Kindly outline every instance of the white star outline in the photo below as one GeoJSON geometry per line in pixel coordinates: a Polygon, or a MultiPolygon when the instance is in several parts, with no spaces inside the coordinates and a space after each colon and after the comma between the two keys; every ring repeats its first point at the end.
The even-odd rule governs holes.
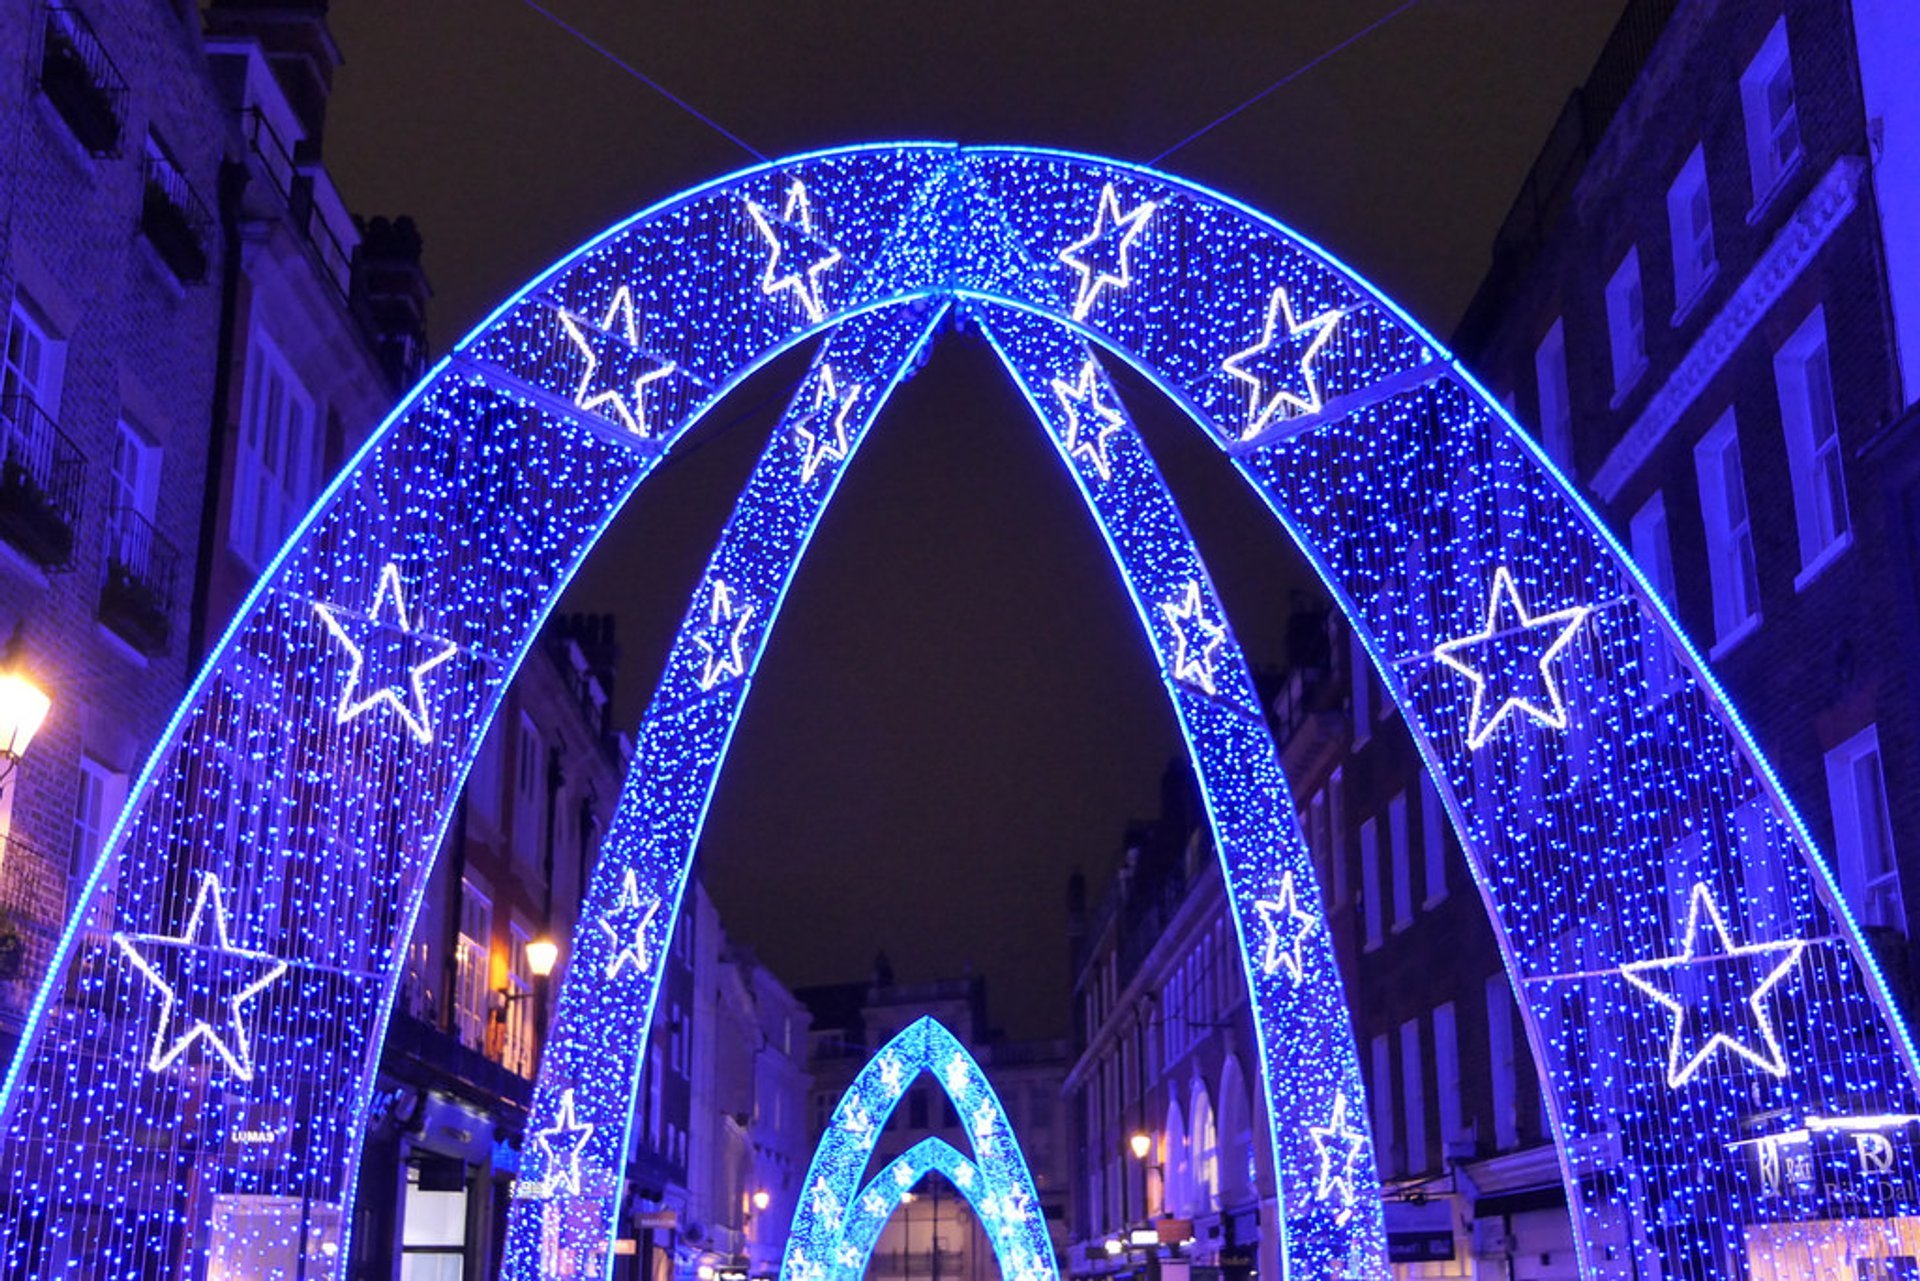
{"type": "Polygon", "coordinates": [[[802,443],[800,482],[809,484],[824,462],[843,462],[848,454],[847,420],[864,389],[863,384],[849,383],[844,392],[840,389],[839,377],[831,365],[823,365],[815,384],[811,417],[795,426],[795,434],[802,443]]]}
{"type": "Polygon", "coordinates": [[[1208,620],[1205,615],[1205,601],[1198,579],[1189,579],[1179,603],[1161,602],[1159,608],[1174,633],[1175,648],[1173,677],[1176,681],[1195,685],[1210,696],[1217,693],[1214,672],[1215,654],[1227,637],[1226,626],[1208,620]],[[1183,623],[1190,623],[1204,634],[1205,640],[1196,653],[1183,623]]]}
{"type": "MultiPolygon", "coordinates": [[[[336,723],[347,724],[378,704],[386,703],[401,719],[410,733],[421,745],[431,744],[434,738],[423,679],[425,675],[454,657],[459,647],[451,640],[442,640],[442,648],[424,661],[408,666],[408,681],[413,707],[409,708],[390,686],[384,686],[371,695],[355,700],[366,668],[363,647],[355,642],[338,620],[335,606],[314,600],[313,608],[330,634],[349,650],[352,665],[335,710],[336,723]]],[[[372,607],[364,617],[375,626],[380,626],[382,609],[390,599],[400,632],[409,636],[420,635],[421,622],[407,617],[400,570],[396,562],[388,561],[381,570],[372,607]]]]}
{"type": "Polygon", "coordinates": [[[958,1096],[966,1092],[969,1082],[969,1074],[966,1060],[960,1052],[956,1051],[945,1065],[945,1083],[947,1090],[951,1095],[958,1096]]]}
{"type": "Polygon", "coordinates": [[[841,1128],[847,1133],[857,1139],[864,1139],[871,1135],[873,1128],[871,1116],[865,1107],[857,1101],[852,1101],[841,1123],[841,1128]]]}
{"type": "Polygon", "coordinates": [[[1305,968],[1304,947],[1307,939],[1318,927],[1318,918],[1300,906],[1297,884],[1293,872],[1289,870],[1283,873],[1276,897],[1270,900],[1255,900],[1254,905],[1265,931],[1261,965],[1264,974],[1270,976],[1284,967],[1292,984],[1296,987],[1302,982],[1305,968]],[[1283,945],[1280,928],[1283,920],[1291,925],[1291,940],[1283,945]]]}
{"type": "Polygon", "coordinates": [[[745,666],[743,642],[745,630],[755,611],[754,605],[750,603],[741,608],[736,606],[734,589],[723,580],[715,579],[709,609],[709,628],[718,629],[724,622],[733,624],[724,644],[717,645],[704,635],[696,634],[692,639],[705,653],[701,671],[695,680],[703,692],[711,691],[723,678],[744,676],[745,666]]]}
{"type": "Polygon", "coordinates": [[[561,1094],[554,1125],[535,1132],[533,1143],[544,1156],[547,1175],[541,1186],[549,1195],[557,1186],[575,1197],[581,1195],[582,1180],[581,1157],[596,1128],[593,1123],[578,1121],[574,1088],[566,1088],[561,1094]],[[564,1162],[555,1149],[554,1139],[564,1137],[567,1153],[564,1162]]]}
{"type": "MultiPolygon", "coordinates": [[[[559,317],[570,338],[586,358],[587,363],[574,393],[573,402],[577,408],[590,412],[599,412],[602,405],[610,405],[614,417],[630,432],[644,439],[652,436],[645,408],[646,386],[676,373],[678,363],[670,360],[636,378],[630,392],[614,387],[589,397],[588,392],[598,370],[600,358],[581,327],[581,319],[564,309],[559,309],[559,317]]],[[[636,352],[641,350],[636,316],[629,285],[621,285],[614,292],[604,319],[596,328],[605,334],[613,334],[616,320],[623,318],[624,338],[629,348],[636,352]]]]}
{"type": "Polygon", "coordinates": [[[882,1085],[889,1095],[896,1096],[902,1092],[904,1081],[903,1077],[904,1069],[898,1058],[890,1050],[879,1060],[879,1074],[882,1085]]]}
{"type": "Polygon", "coordinates": [[[1102,482],[1111,480],[1112,464],[1107,445],[1110,438],[1128,425],[1125,416],[1118,408],[1105,404],[1102,398],[1103,386],[1097,361],[1090,356],[1081,368],[1074,383],[1055,377],[1049,383],[1068,417],[1065,447],[1069,457],[1086,461],[1102,482]],[[1082,404],[1099,422],[1090,434],[1081,411],[1082,404]]]}
{"type": "Polygon", "coordinates": [[[1572,643],[1592,608],[1579,604],[1543,615],[1528,615],[1507,565],[1495,569],[1485,625],[1480,632],[1436,646],[1434,658],[1466,676],[1473,684],[1473,699],[1469,715],[1468,746],[1475,751],[1489,741],[1502,723],[1516,708],[1540,724],[1561,732],[1568,728],[1568,715],[1563,690],[1550,669],[1551,661],[1572,643]],[[1489,717],[1485,711],[1487,676],[1454,652],[1484,643],[1501,634],[1500,615],[1503,601],[1511,606],[1522,631],[1557,625],[1563,629],[1537,661],[1541,678],[1548,690],[1549,707],[1517,695],[1508,695],[1489,717]]]}
{"type": "Polygon", "coordinates": [[[1798,963],[1807,945],[1806,939],[1734,945],[1726,921],[1709,885],[1697,881],[1690,892],[1688,921],[1678,956],[1627,963],[1619,968],[1622,978],[1673,1014],[1673,1025],[1669,1043],[1666,1076],[1668,1087],[1679,1090],[1703,1069],[1715,1050],[1722,1047],[1779,1079],[1790,1074],[1780,1041],[1763,1004],[1768,992],[1787,977],[1798,963]],[[1717,1029],[1687,1061],[1682,1064],[1689,1005],[1643,976],[1652,972],[1681,968],[1701,961],[1754,956],[1764,957],[1779,953],[1780,959],[1755,987],[1747,1001],[1766,1048],[1762,1053],[1717,1029]],[[1701,916],[1708,918],[1716,951],[1704,959],[1698,953],[1701,916]]]}
{"type": "Polygon", "coordinates": [[[637,974],[645,975],[651,968],[652,958],[646,942],[646,933],[661,903],[657,896],[643,897],[639,887],[637,869],[629,868],[625,870],[621,889],[613,907],[601,915],[597,923],[616,950],[604,970],[606,980],[615,980],[629,964],[637,974]],[[639,912],[628,940],[614,924],[615,916],[639,912]]]}
{"type": "Polygon", "coordinates": [[[1103,184],[1097,204],[1095,221],[1089,233],[1060,252],[1059,261],[1080,274],[1076,298],[1071,314],[1074,321],[1082,321],[1089,314],[1105,286],[1125,290],[1131,283],[1131,271],[1128,256],[1133,244],[1159,206],[1156,201],[1146,200],[1124,215],[1120,211],[1118,194],[1112,182],[1103,184]],[[1117,228],[1123,228],[1118,250],[1119,270],[1117,275],[1094,267],[1077,255],[1097,243],[1117,228]]]}
{"type": "Polygon", "coordinates": [[[1261,337],[1256,343],[1224,359],[1221,367],[1226,373],[1248,384],[1248,420],[1240,435],[1243,440],[1253,437],[1282,413],[1283,405],[1291,405],[1295,412],[1288,417],[1318,413],[1325,406],[1313,362],[1347,312],[1339,308],[1328,308],[1303,321],[1297,320],[1287,288],[1279,285],[1270,295],[1261,337]],[[1309,331],[1316,331],[1299,361],[1308,394],[1304,398],[1283,388],[1267,396],[1261,376],[1242,367],[1245,362],[1274,345],[1282,321],[1285,326],[1285,335],[1289,340],[1309,331]]]}
{"type": "MultiPolygon", "coordinates": [[[[821,275],[841,261],[842,255],[837,247],[830,247],[830,256],[803,270],[776,275],[782,251],[769,211],[750,198],[745,201],[750,217],[769,246],[770,252],[763,273],[760,288],[770,298],[785,289],[791,289],[810,322],[817,324],[824,319],[825,309],[821,296],[821,275]]],[[[795,177],[789,186],[778,221],[791,224],[797,220],[802,230],[812,237],[815,232],[810,199],[803,180],[795,177]]]]}
{"type": "Polygon", "coordinates": [[[288,972],[288,963],[266,953],[234,946],[219,878],[214,872],[202,872],[183,934],[177,936],[115,932],[111,937],[138,972],[162,993],[161,1011],[145,1065],[149,1072],[163,1073],[197,1041],[201,1041],[225,1063],[230,1073],[242,1082],[252,1082],[255,1072],[251,1045],[241,1008],[288,972]],[[200,949],[208,901],[213,903],[213,932],[218,952],[268,965],[262,976],[227,998],[229,1028],[218,1030],[210,1023],[196,1017],[187,1032],[170,1037],[178,992],[140,951],[138,944],[158,944],[200,949]],[[231,1044],[223,1037],[223,1031],[231,1033],[231,1044]]]}
{"type": "Polygon", "coordinates": [[[1356,1201],[1354,1184],[1355,1168],[1368,1142],[1367,1134],[1353,1128],[1348,1121],[1349,1104],[1345,1091],[1337,1091],[1330,1120],[1326,1126],[1308,1126],[1318,1159],[1314,1193],[1315,1200],[1326,1201],[1337,1196],[1340,1205],[1335,1222],[1343,1225],[1351,1215],[1356,1201]],[[1337,1142],[1343,1149],[1337,1171],[1332,1145],[1337,1142]]]}

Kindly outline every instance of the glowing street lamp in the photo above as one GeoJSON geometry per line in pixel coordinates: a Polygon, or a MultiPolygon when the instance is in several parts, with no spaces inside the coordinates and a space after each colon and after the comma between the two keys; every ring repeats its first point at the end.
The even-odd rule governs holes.
{"type": "Polygon", "coordinates": [[[31,679],[20,660],[21,635],[17,627],[0,655],[0,784],[10,776],[52,708],[50,696],[31,679]]]}
{"type": "Polygon", "coordinates": [[[762,1188],[755,1191],[752,1196],[752,1206],[757,1211],[764,1211],[768,1209],[771,1201],[770,1193],[766,1189],[762,1188]]]}
{"type": "Polygon", "coordinates": [[[546,979],[554,972],[559,954],[559,945],[550,936],[543,934],[525,943],[524,950],[530,972],[535,979],[546,979]]]}
{"type": "Polygon", "coordinates": [[[1129,1138],[1129,1146],[1133,1156],[1138,1160],[1145,1161],[1152,1149],[1152,1137],[1144,1131],[1137,1131],[1129,1138]]]}

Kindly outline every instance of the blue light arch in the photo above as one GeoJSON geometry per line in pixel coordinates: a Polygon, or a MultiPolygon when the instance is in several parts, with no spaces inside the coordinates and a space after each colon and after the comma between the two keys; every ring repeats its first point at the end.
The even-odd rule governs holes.
{"type": "Polygon", "coordinates": [[[953,307],[983,325],[1054,438],[1121,564],[1203,779],[1252,990],[1279,1182],[1283,1257],[1300,1275],[1386,1276],[1367,1114],[1319,896],[1224,614],[1089,344],[1137,368],[1225,451],[1325,580],[1406,718],[1485,898],[1541,1069],[1586,1273],[1738,1274],[1746,1257],[1892,1239],[1920,1204],[1909,1137],[1920,1117],[1913,1049],[1830,873],[1730,703],[1616,541],[1526,436],[1431,336],[1323,250],[1245,206],[1176,177],[1107,160],[1032,149],[896,144],[818,153],[754,168],[674,198],[598,236],[512,298],[428,375],[318,501],[247,600],[150,760],[64,934],[0,1097],[0,1262],[27,1275],[200,1277],[299,1264],[311,1279],[337,1274],[379,1047],[428,871],[475,747],[544,618],[606,523],[703,412],[778,352],[823,335],[822,352],[768,452],[783,468],[741,506],[756,529],[701,584],[641,735],[634,773],[584,903],[514,1208],[509,1276],[603,1276],[636,1080],[621,1056],[646,1041],[657,953],[670,935],[693,839],[788,574],[866,423],[953,307]]]}

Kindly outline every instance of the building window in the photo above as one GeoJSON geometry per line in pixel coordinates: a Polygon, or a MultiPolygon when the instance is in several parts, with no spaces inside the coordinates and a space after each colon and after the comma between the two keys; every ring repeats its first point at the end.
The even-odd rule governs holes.
{"type": "Polygon", "coordinates": [[[528,714],[522,712],[519,719],[519,731],[516,741],[516,757],[514,827],[514,851],[516,859],[527,867],[540,866],[540,854],[545,816],[544,743],[536,724],[528,714]]]}
{"type": "Polygon", "coordinates": [[[411,1165],[407,1170],[401,1239],[400,1281],[462,1281],[465,1263],[468,1208],[466,1191],[422,1191],[420,1168],[411,1165]]]}
{"type": "Polygon", "coordinates": [[[461,884],[460,921],[456,945],[455,1031],[461,1042],[470,1049],[484,1050],[491,1000],[492,903],[471,880],[463,879],[461,884]]]}
{"type": "Polygon", "coordinates": [[[1605,298],[1614,380],[1614,400],[1617,405],[1637,382],[1647,366],[1641,277],[1636,247],[1629,250],[1616,268],[1605,289],[1605,298]]]}
{"type": "Polygon", "coordinates": [[[1513,1022],[1512,990],[1505,972],[1489,976],[1485,983],[1493,1130],[1496,1150],[1505,1151],[1518,1146],[1518,1107],[1517,1102],[1518,1068],[1513,1022]]]}
{"type": "Polygon", "coordinates": [[[1777,21],[1741,78],[1740,85],[1752,179],[1754,206],[1760,208],[1797,162],[1802,151],[1784,17],[1777,21]]]}
{"type": "Polygon", "coordinates": [[[1463,1127],[1462,1086],[1458,1049],[1455,1007],[1451,1001],[1435,1008],[1432,1015],[1435,1047],[1434,1073],[1443,1161],[1454,1154],[1450,1149],[1468,1139],[1463,1127]]]}
{"type": "Polygon", "coordinates": [[[1369,818],[1362,823],[1360,829],[1360,854],[1363,883],[1362,890],[1365,927],[1365,947],[1369,950],[1379,947],[1384,940],[1384,919],[1376,819],[1369,818]]]}
{"type": "Polygon", "coordinates": [[[313,496],[319,460],[312,402],[276,346],[256,326],[249,340],[229,525],[229,547],[251,567],[258,569],[267,563],[313,496]]]}
{"type": "Polygon", "coordinates": [[[532,931],[516,919],[509,923],[509,948],[506,989],[505,1032],[502,1045],[502,1064],[507,1070],[530,1079],[534,1076],[534,1051],[536,1015],[535,984],[526,953],[527,946],[532,940],[532,931]]]}
{"type": "Polygon", "coordinates": [[[50,419],[57,417],[64,360],[64,344],[53,337],[50,328],[23,297],[16,296],[10,310],[3,361],[0,361],[0,414],[12,419],[15,399],[24,398],[36,406],[50,419]]]}
{"type": "Polygon", "coordinates": [[[1204,1086],[1196,1084],[1192,1100],[1193,1113],[1191,1131],[1191,1140],[1193,1155],[1194,1209],[1201,1214],[1216,1212],[1220,1207],[1220,1183],[1216,1118],[1204,1086]]]}
{"type": "Polygon", "coordinates": [[[1427,1169],[1429,1165],[1427,1146],[1424,1066],[1420,1033],[1420,1020],[1416,1018],[1402,1024],[1399,1030],[1406,1143],[1405,1172],[1414,1173],[1427,1169]]]}
{"type": "Polygon", "coordinates": [[[1863,924],[1906,932],[1905,913],[1876,726],[1870,726],[1827,753],[1825,759],[1842,888],[1853,911],[1863,924]]]}
{"type": "Polygon", "coordinates": [[[83,755],[79,759],[76,804],[69,850],[69,874],[77,883],[89,875],[125,799],[127,775],[112,770],[89,756],[83,755]]]}
{"type": "Polygon", "coordinates": [[[496,719],[485,735],[473,759],[468,775],[466,791],[472,811],[482,816],[491,824],[498,824],[500,807],[502,722],[496,719]]]}
{"type": "Polygon", "coordinates": [[[1423,774],[1421,788],[1425,885],[1424,907],[1431,909],[1447,897],[1447,864],[1446,819],[1438,790],[1430,775],[1423,774]]]}
{"type": "Polygon", "coordinates": [[[1817,307],[1775,355],[1774,366],[1792,480],[1803,571],[1812,569],[1847,545],[1850,526],[1823,308],[1817,307]]]}
{"type": "Polygon", "coordinates": [[[1350,894],[1350,871],[1346,856],[1343,769],[1337,768],[1331,772],[1326,788],[1333,900],[1337,905],[1346,903],[1350,894]]]}
{"type": "Polygon", "coordinates": [[[1388,1034],[1383,1033],[1373,1036],[1370,1042],[1371,1080],[1369,1084],[1374,1113],[1373,1122],[1375,1150],[1379,1155],[1380,1174],[1385,1175],[1399,1172],[1395,1139],[1391,1065],[1391,1047],[1388,1034]]]}
{"type": "Polygon", "coordinates": [[[1730,409],[1696,445],[1695,455],[1714,606],[1716,646],[1726,646],[1758,624],[1760,604],[1757,570],[1735,419],[1730,409]]]}
{"type": "Polygon", "coordinates": [[[1717,271],[1710,198],[1703,148],[1697,145],[1676,177],[1667,194],[1667,208],[1673,258],[1675,319],[1686,313],[1717,271]]]}
{"type": "Polygon", "coordinates": [[[1571,410],[1563,320],[1556,318],[1535,351],[1535,369],[1541,439],[1548,455],[1566,471],[1571,472],[1573,466],[1571,410]]]}
{"type": "Polygon", "coordinates": [[[1408,927],[1412,923],[1413,907],[1409,821],[1406,795],[1402,790],[1391,799],[1388,806],[1388,820],[1392,862],[1393,930],[1397,932],[1408,927]]]}
{"type": "Polygon", "coordinates": [[[1313,860],[1324,884],[1331,882],[1333,855],[1331,847],[1326,789],[1322,788],[1309,799],[1306,818],[1306,837],[1313,860]]]}
{"type": "MultiPolygon", "coordinates": [[[[1630,550],[1635,562],[1669,612],[1678,615],[1677,584],[1672,555],[1670,533],[1663,492],[1656,491],[1631,517],[1629,525],[1630,550]]],[[[1664,697],[1680,686],[1680,660],[1672,645],[1663,643],[1652,660],[1647,677],[1650,690],[1656,697],[1664,697]]]]}
{"type": "Polygon", "coordinates": [[[1352,748],[1357,750],[1371,740],[1373,718],[1372,712],[1373,678],[1372,665],[1357,629],[1349,631],[1349,659],[1352,712],[1352,748]]]}

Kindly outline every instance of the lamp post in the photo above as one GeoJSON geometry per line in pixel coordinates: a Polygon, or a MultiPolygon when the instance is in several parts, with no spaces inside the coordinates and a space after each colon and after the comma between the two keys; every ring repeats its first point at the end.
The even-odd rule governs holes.
{"type": "Polygon", "coordinates": [[[1159,1171],[1159,1166],[1150,1160],[1155,1148],[1155,1138],[1146,1131],[1142,1130],[1130,1135],[1129,1148],[1134,1158],[1142,1163],[1142,1217],[1150,1221],[1154,1216],[1152,1201],[1152,1176],[1159,1171]]]}
{"type": "Polygon", "coordinates": [[[19,634],[17,630],[0,657],[0,785],[5,785],[52,708],[50,696],[31,679],[18,660],[19,634]]]}
{"type": "MultiPolygon", "coordinates": [[[[556,967],[559,955],[559,945],[544,932],[523,945],[527,968],[535,984],[529,991],[513,991],[509,985],[495,991],[500,1003],[493,1012],[500,1027],[503,1047],[509,1017],[514,1003],[543,995],[546,983],[556,967]]],[[[536,1044],[544,1038],[544,1000],[535,1005],[536,1022],[534,1039],[536,1044]]]]}

